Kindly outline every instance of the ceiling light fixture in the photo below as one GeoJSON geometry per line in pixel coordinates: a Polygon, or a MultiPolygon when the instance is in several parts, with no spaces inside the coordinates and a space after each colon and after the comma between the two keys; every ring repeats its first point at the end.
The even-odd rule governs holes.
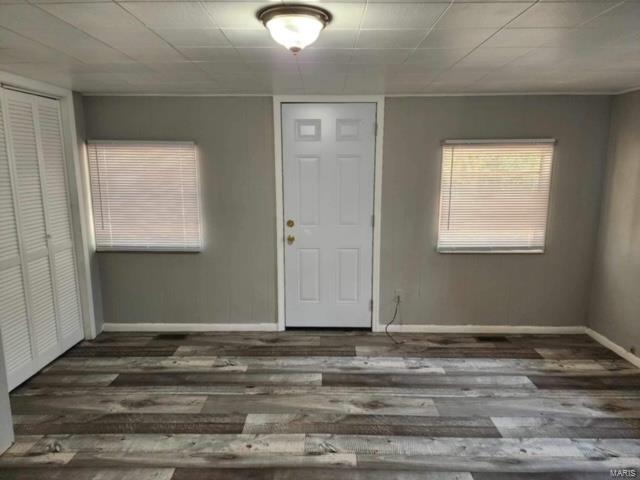
{"type": "Polygon", "coordinates": [[[316,41],[320,33],[332,19],[331,13],[324,9],[316,6],[293,4],[286,4],[265,7],[257,12],[257,17],[269,31],[274,40],[296,54],[304,48],[316,41]]]}

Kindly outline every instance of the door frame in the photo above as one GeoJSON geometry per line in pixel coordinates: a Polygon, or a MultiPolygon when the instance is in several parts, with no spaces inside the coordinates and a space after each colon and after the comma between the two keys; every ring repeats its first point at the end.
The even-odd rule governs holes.
{"type": "Polygon", "coordinates": [[[273,95],[273,102],[275,178],[276,208],[276,252],[277,274],[277,325],[279,331],[285,331],[285,308],[284,231],[284,206],[281,107],[285,103],[376,103],[376,117],[377,129],[375,142],[374,173],[374,217],[373,240],[372,295],[372,331],[382,331],[379,323],[380,313],[380,286],[381,238],[383,150],[384,116],[385,97],[381,95],[273,95]]]}

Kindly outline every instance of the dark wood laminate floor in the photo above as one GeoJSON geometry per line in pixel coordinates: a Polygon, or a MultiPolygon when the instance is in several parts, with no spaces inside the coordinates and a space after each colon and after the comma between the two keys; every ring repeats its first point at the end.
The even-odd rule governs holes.
{"type": "Polygon", "coordinates": [[[83,342],[11,394],[17,443],[0,458],[0,479],[19,480],[194,480],[235,479],[274,480],[302,479],[503,480],[609,479],[611,469],[640,468],[640,370],[584,335],[522,335],[508,336],[395,334],[402,344],[397,346],[383,334],[355,332],[294,332],[283,333],[101,334],[96,340],[83,342]]]}

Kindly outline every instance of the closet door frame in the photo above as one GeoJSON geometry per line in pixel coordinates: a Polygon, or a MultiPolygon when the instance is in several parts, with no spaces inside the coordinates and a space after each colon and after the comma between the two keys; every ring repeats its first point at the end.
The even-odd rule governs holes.
{"type": "MultiPolygon", "coordinates": [[[[1,95],[4,104],[4,90],[9,89],[42,96],[59,101],[59,115],[65,171],[65,179],[68,191],[68,205],[70,212],[73,253],[77,275],[79,295],[79,306],[82,318],[83,338],[92,340],[100,332],[96,320],[102,316],[96,294],[99,288],[92,266],[95,253],[95,240],[93,234],[88,171],[84,146],[78,142],[73,91],[0,71],[1,95]]],[[[38,144],[38,156],[40,168],[42,169],[42,147],[38,144]]],[[[16,190],[14,172],[12,178],[14,198],[14,206],[16,190]]],[[[38,111],[33,111],[37,121],[38,111]]],[[[5,122],[9,119],[4,111],[5,122]]],[[[45,217],[48,221],[45,205],[45,217]]],[[[20,253],[24,252],[20,244],[20,253]]],[[[41,184],[44,178],[41,174],[41,184]]],[[[46,192],[46,185],[42,191],[46,192]]],[[[55,249],[50,252],[55,254],[55,249]]]]}

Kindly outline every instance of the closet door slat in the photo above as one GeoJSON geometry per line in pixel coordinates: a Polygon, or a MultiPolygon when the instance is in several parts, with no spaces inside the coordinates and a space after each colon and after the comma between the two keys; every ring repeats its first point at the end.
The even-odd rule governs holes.
{"type": "Polygon", "coordinates": [[[31,368],[33,356],[31,345],[25,292],[19,245],[17,221],[14,204],[14,195],[12,178],[6,142],[5,114],[4,105],[0,101],[0,261],[0,327],[8,381],[12,385],[31,368]]]}
{"type": "Polygon", "coordinates": [[[72,228],[66,176],[65,162],[59,106],[57,101],[39,98],[37,107],[40,143],[45,173],[47,217],[51,239],[55,281],[56,296],[63,347],[67,348],[82,339],[82,325],[74,251],[72,240],[72,228]]]}
{"type": "Polygon", "coordinates": [[[11,130],[11,139],[15,165],[16,169],[18,200],[20,207],[20,214],[21,234],[27,255],[33,252],[47,248],[43,199],[37,149],[33,107],[31,102],[15,98],[15,94],[7,95],[7,105],[9,117],[9,126],[11,130]]]}
{"type": "Polygon", "coordinates": [[[71,221],[68,202],[64,158],[58,102],[46,99],[38,99],[38,122],[40,130],[40,143],[45,171],[47,204],[47,210],[50,233],[52,242],[57,245],[62,244],[70,244],[72,239],[71,226],[71,221]]]}

